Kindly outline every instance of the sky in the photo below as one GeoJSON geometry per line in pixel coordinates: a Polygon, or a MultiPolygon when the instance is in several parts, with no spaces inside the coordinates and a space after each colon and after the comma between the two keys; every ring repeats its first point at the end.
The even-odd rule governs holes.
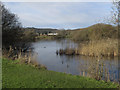
{"type": "Polygon", "coordinates": [[[9,9],[12,13],[14,13],[19,17],[19,21],[21,22],[23,27],[29,27],[44,28],[48,28],[67,29],[84,28],[92,25],[97,23],[101,23],[105,17],[106,17],[110,16],[111,10],[111,6],[112,6],[111,2],[76,2],[4,2],[4,4],[8,10],[9,9]]]}

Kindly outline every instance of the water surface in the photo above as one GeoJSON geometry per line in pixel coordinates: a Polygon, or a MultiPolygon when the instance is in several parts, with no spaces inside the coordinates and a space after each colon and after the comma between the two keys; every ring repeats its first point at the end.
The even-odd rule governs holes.
{"type": "Polygon", "coordinates": [[[112,81],[118,81],[118,59],[116,58],[98,58],[82,56],[76,55],[78,56],[71,56],[61,55],[63,56],[56,55],[56,51],[62,48],[63,49],[67,47],[72,48],[76,48],[77,46],[77,44],[69,40],[63,40],[57,41],[55,40],[51,41],[47,41],[43,40],[43,41],[36,42],[32,44],[33,49],[34,47],[34,52],[38,54],[37,55],[36,58],[39,63],[45,65],[49,71],[50,70],[60,72],[70,73],[71,74],[76,75],[80,75],[93,77],[95,78],[97,74],[95,73],[97,73],[105,80],[109,78],[112,81]]]}

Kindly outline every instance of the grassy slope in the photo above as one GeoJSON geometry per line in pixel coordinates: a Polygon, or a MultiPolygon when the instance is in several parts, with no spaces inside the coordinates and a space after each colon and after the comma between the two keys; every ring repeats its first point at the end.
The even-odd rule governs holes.
{"type": "Polygon", "coordinates": [[[71,33],[69,35],[70,38],[71,36],[71,39],[75,41],[79,42],[83,41],[81,42],[86,41],[93,41],[98,40],[111,38],[112,39],[118,39],[118,28],[111,25],[99,23],[100,24],[96,24],[86,28],[73,30],[67,32],[71,33]]]}
{"type": "Polygon", "coordinates": [[[1,60],[3,61],[3,76],[2,74],[3,80],[3,88],[55,88],[53,87],[59,88],[63,88],[61,87],[68,88],[95,88],[99,87],[104,88],[114,88],[118,86],[117,84],[114,84],[110,82],[106,83],[103,81],[96,81],[96,80],[84,77],[78,76],[62,73],[52,71],[48,71],[48,70],[34,68],[33,66],[22,64],[16,64],[17,60],[15,61],[5,59],[1,60]]]}

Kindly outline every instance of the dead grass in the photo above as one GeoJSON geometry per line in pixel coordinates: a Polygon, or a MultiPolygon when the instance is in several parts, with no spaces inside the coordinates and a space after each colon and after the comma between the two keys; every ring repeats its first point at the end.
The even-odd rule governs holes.
{"type": "Polygon", "coordinates": [[[108,39],[104,40],[92,41],[87,44],[84,44],[80,45],[78,50],[80,51],[78,51],[79,53],[79,54],[91,56],[118,56],[118,40],[116,39],[108,39]]]}
{"type": "Polygon", "coordinates": [[[88,56],[99,57],[104,56],[111,57],[115,57],[119,55],[120,55],[120,53],[118,53],[118,39],[105,39],[103,40],[102,38],[102,40],[86,42],[84,43],[80,43],[79,46],[74,49],[72,48],[61,49],[55,53],[62,55],[62,54],[71,55],[83,55],[88,56]]]}
{"type": "Polygon", "coordinates": [[[18,50],[15,50],[15,48],[13,48],[10,46],[9,50],[3,49],[3,53],[2,54],[4,55],[1,55],[5,58],[13,60],[19,60],[18,64],[19,63],[22,64],[22,63],[29,64],[35,67],[40,69],[41,68],[47,69],[48,68],[44,65],[40,64],[37,60],[37,53],[34,52],[34,54],[31,49],[29,50],[27,51],[29,52],[23,52],[23,50],[22,49],[18,50]]]}

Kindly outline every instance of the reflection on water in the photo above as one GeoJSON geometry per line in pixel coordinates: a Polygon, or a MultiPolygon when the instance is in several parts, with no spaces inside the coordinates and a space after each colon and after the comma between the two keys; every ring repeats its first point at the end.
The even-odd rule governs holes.
{"type": "Polygon", "coordinates": [[[77,47],[77,44],[72,42],[73,41],[67,40],[63,40],[59,41],[41,41],[33,43],[32,46],[34,48],[34,52],[38,54],[36,58],[37,58],[38,62],[45,65],[46,66],[48,70],[56,71],[60,72],[64,72],[69,73],[75,75],[79,75],[91,77],[96,78],[98,80],[102,79],[107,81],[111,80],[112,81],[118,81],[118,58],[97,58],[93,57],[79,56],[71,56],[61,55],[63,56],[56,55],[56,50],[59,50],[60,48],[64,48],[68,47],[75,48],[77,47]]]}

